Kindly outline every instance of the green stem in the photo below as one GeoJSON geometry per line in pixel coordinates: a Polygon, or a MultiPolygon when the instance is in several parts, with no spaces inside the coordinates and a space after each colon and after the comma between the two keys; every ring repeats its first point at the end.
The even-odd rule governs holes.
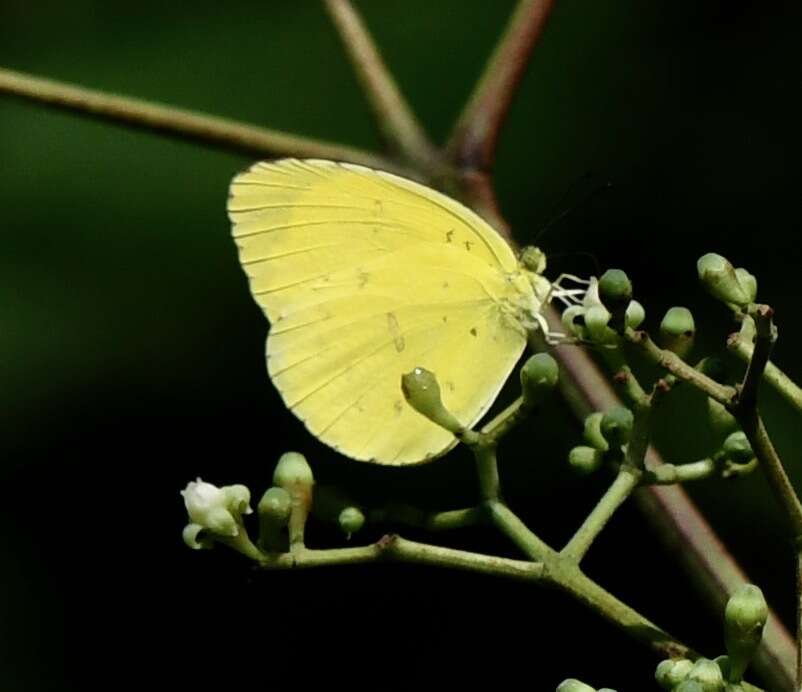
{"type": "Polygon", "coordinates": [[[284,133],[192,111],[102,92],[0,68],[0,93],[62,110],[75,112],[98,119],[215,146],[255,157],[276,157],[287,156],[321,158],[359,163],[368,166],[408,174],[403,167],[380,155],[347,146],[284,133]]]}
{"type": "Polygon", "coordinates": [[[642,472],[624,463],[611,485],[583,523],[561,552],[564,557],[576,563],[580,562],[596,538],[611,518],[615,512],[626,500],[639,484],[642,472]]]}
{"type": "MultiPolygon", "coordinates": [[[[802,414],[802,389],[795,383],[778,367],[770,361],[766,363],[763,377],[788,403],[802,414]]],[[[736,334],[728,342],[729,349],[743,360],[749,363],[755,348],[736,334]]]]}
{"type": "Polygon", "coordinates": [[[802,505],[788,477],[760,416],[756,410],[751,408],[745,411],[736,410],[735,414],[738,421],[747,437],[777,499],[784,511],[789,522],[792,536],[795,541],[802,539],[802,505]]]}
{"type": "Polygon", "coordinates": [[[797,678],[796,676],[797,689],[802,692],[802,545],[797,544],[795,581],[796,591],[796,639],[797,649],[796,670],[797,678]]]}
{"type": "Polygon", "coordinates": [[[758,388],[771,354],[776,338],[776,330],[772,321],[773,311],[768,305],[754,305],[750,311],[755,324],[756,336],[755,345],[740,390],[737,404],[739,408],[752,408],[757,406],[758,388]]]}
{"type": "Polygon", "coordinates": [[[519,396],[516,400],[485,425],[483,427],[481,432],[491,440],[497,442],[525,419],[531,412],[531,408],[524,404],[523,397],[519,396]]]}
{"type": "Polygon", "coordinates": [[[393,151],[411,164],[424,171],[430,170],[438,154],[397,86],[365,24],[349,0],[325,0],[325,5],[340,36],[346,52],[354,68],[363,92],[368,99],[383,137],[393,151]]]}
{"type": "Polygon", "coordinates": [[[496,557],[409,541],[398,536],[390,535],[384,537],[376,543],[367,546],[350,548],[323,550],[304,549],[298,552],[268,555],[261,560],[261,567],[266,570],[276,570],[300,568],[304,569],[336,565],[369,563],[384,560],[415,563],[514,578],[527,581],[538,581],[542,579],[543,566],[535,563],[496,557]]]}
{"type": "Polygon", "coordinates": [[[646,332],[627,328],[624,333],[627,340],[639,347],[643,354],[656,365],[669,371],[677,377],[690,383],[717,401],[725,405],[730,405],[736,393],[734,388],[720,384],[687,363],[671,351],[661,349],[654,343],[646,332]]]}
{"type": "Polygon", "coordinates": [[[494,443],[482,442],[472,448],[474,453],[477,466],[481,500],[486,501],[497,500],[500,496],[500,481],[496,453],[496,447],[494,443]]]}
{"type": "Polygon", "coordinates": [[[486,505],[490,517],[494,524],[525,554],[532,560],[539,560],[547,556],[556,555],[555,551],[531,531],[503,502],[496,500],[490,500],[486,505]]]}

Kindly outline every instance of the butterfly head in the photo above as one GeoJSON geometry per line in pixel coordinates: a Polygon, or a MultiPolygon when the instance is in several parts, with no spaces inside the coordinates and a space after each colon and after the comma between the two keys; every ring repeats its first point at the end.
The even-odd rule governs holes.
{"type": "Polygon", "coordinates": [[[519,260],[522,267],[529,272],[536,274],[541,274],[545,271],[547,262],[545,253],[540,248],[533,246],[525,246],[521,251],[519,260]]]}

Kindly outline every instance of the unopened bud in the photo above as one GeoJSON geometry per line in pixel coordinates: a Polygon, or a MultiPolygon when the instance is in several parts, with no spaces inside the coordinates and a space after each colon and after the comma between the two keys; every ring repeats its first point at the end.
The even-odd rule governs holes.
{"type": "Polygon", "coordinates": [[[273,481],[275,485],[286,490],[291,498],[291,509],[288,525],[290,546],[304,546],[304,529],[312,503],[314,480],[313,473],[306,459],[302,454],[295,452],[287,452],[280,457],[274,472],[273,481]]]}
{"type": "Polygon", "coordinates": [[[602,465],[604,453],[600,450],[587,446],[576,446],[569,451],[568,460],[569,465],[573,471],[580,475],[587,475],[595,471],[602,465]]]}
{"type": "Polygon", "coordinates": [[[552,391],[558,382],[559,374],[559,368],[555,359],[547,353],[539,353],[530,357],[521,369],[520,377],[524,404],[531,407],[540,404],[552,391]]]}
{"type": "Polygon", "coordinates": [[[669,659],[660,662],[657,667],[655,673],[655,681],[665,690],[671,691],[687,677],[694,664],[690,659],[669,659]]]}
{"type": "Polygon", "coordinates": [[[695,325],[692,313],[685,307],[672,307],[666,313],[660,325],[660,337],[661,345],[681,357],[686,355],[692,346],[695,335],[695,325]]]}
{"type": "Polygon", "coordinates": [[[292,502],[289,492],[281,487],[271,487],[263,495],[257,507],[259,519],[259,530],[258,545],[263,549],[270,552],[278,552],[283,548],[282,530],[287,526],[291,512],[292,502]]]}
{"type": "Polygon", "coordinates": [[[459,422],[445,407],[442,401],[440,388],[435,374],[421,367],[417,367],[402,376],[401,386],[404,396],[409,404],[422,415],[441,427],[455,434],[463,430],[463,426],[459,422]]]}
{"type": "Polygon", "coordinates": [[[365,522],[365,515],[359,508],[354,506],[343,508],[339,515],[338,522],[340,527],[348,539],[355,533],[361,529],[365,522]]]}
{"type": "Polygon", "coordinates": [[[682,684],[686,684],[689,682],[697,682],[700,686],[700,692],[724,692],[724,679],[720,669],[714,661],[704,658],[700,658],[695,661],[693,666],[685,679],[677,689],[680,689],[682,684]]]}
{"type": "Polygon", "coordinates": [[[632,299],[633,291],[632,283],[627,275],[624,271],[617,269],[608,269],[599,280],[598,288],[601,301],[614,315],[617,311],[623,313],[632,299]]]}
{"type": "Polygon", "coordinates": [[[754,453],[747,437],[742,431],[736,431],[727,436],[722,446],[722,451],[726,458],[734,463],[741,464],[748,464],[754,457],[754,453]]]}
{"type": "Polygon", "coordinates": [[[556,692],[596,692],[596,690],[590,686],[576,679],[566,679],[557,687],[556,692]]]}
{"type": "Polygon", "coordinates": [[[641,303],[635,300],[632,300],[627,307],[625,313],[625,322],[626,326],[632,329],[637,329],[642,324],[645,319],[645,310],[641,303]]]}
{"type": "Polygon", "coordinates": [[[632,411],[625,407],[621,406],[616,406],[605,412],[600,425],[601,431],[603,435],[611,447],[619,447],[628,442],[630,438],[634,425],[634,417],[632,411]]]}
{"type": "Polygon", "coordinates": [[[729,680],[738,683],[760,644],[764,627],[768,617],[768,607],[761,590],[755,585],[745,584],[733,593],[726,605],[724,619],[725,642],[729,658],[730,670],[729,680]]]}
{"type": "Polygon", "coordinates": [[[738,281],[747,294],[750,303],[755,302],[757,295],[757,278],[744,268],[735,268],[735,273],[738,281]]]}
{"type": "Polygon", "coordinates": [[[740,283],[734,267],[726,258],[714,253],[708,253],[700,258],[697,263],[698,276],[707,291],[714,297],[725,302],[741,307],[750,304],[750,291],[740,283]]]}

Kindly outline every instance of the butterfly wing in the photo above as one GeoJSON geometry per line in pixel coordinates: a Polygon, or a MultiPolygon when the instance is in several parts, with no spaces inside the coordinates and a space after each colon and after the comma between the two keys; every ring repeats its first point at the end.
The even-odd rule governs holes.
{"type": "Polygon", "coordinates": [[[316,437],[350,457],[395,465],[417,463],[442,453],[455,444],[453,436],[421,416],[404,402],[400,387],[401,375],[420,365],[437,374],[445,404],[465,425],[472,425],[488,410],[525,346],[525,333],[511,307],[531,298],[531,289],[518,270],[517,260],[504,240],[473,212],[433,190],[394,175],[356,166],[325,161],[290,159],[258,164],[233,179],[228,209],[241,262],[249,278],[251,291],[271,323],[267,344],[268,373],[285,402],[316,437]]]}

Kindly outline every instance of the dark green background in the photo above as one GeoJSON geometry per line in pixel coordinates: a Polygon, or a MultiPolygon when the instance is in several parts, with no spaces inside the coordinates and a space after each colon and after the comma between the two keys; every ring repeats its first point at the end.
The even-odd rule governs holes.
{"type": "MultiPolygon", "coordinates": [[[[474,500],[471,461],[463,450],[428,466],[409,470],[375,468],[344,460],[313,440],[281,405],[263,370],[264,320],[249,296],[224,216],[228,181],[250,160],[0,99],[0,552],[0,682],[4,691],[122,689],[133,683],[169,689],[206,689],[221,674],[228,689],[269,689],[291,679],[304,686],[323,672],[327,686],[349,683],[353,689],[490,683],[548,690],[569,675],[623,690],[648,689],[655,659],[563,595],[488,578],[394,565],[260,576],[226,552],[190,553],[179,541],[184,515],[178,491],[195,475],[219,484],[241,482],[262,493],[278,453],[292,447],[309,455],[319,480],[339,480],[371,497],[393,497],[438,509],[464,505],[474,500]]],[[[530,241],[559,209],[574,209],[540,239],[555,269],[592,274],[598,265],[627,268],[653,327],[670,304],[690,305],[701,328],[699,353],[718,348],[730,327],[723,309],[705,297],[695,282],[695,258],[715,249],[759,276],[761,298],[776,307],[781,336],[775,360],[799,377],[799,166],[802,69],[798,2],[559,0],[500,142],[496,173],[501,203],[520,241],[530,241]],[[609,181],[610,190],[581,201],[609,181]]],[[[111,3],[4,0],[0,8],[0,65],[364,147],[378,146],[368,111],[318,2],[111,3]]],[[[359,3],[404,91],[434,137],[444,138],[514,3],[456,0],[377,0],[359,3]]],[[[623,508],[588,556],[588,572],[658,622],[714,656],[721,650],[717,623],[631,507],[623,508]]],[[[578,439],[578,427],[562,404],[557,403],[504,446],[501,472],[510,504],[547,540],[565,541],[602,491],[607,478],[576,480],[564,468],[565,453],[578,439]]],[[[729,545],[787,620],[792,616],[792,574],[780,521],[761,477],[732,483],[699,485],[691,490],[729,545]]],[[[670,405],[659,436],[671,459],[690,460],[711,451],[696,397],[681,398],[670,405]]],[[[769,394],[765,416],[796,481],[800,476],[798,420],[769,394]]],[[[433,538],[451,545],[515,555],[493,532],[476,530],[433,538]]],[[[333,531],[315,524],[308,538],[316,546],[342,543],[333,531]]],[[[360,540],[375,539],[383,527],[371,527],[360,540]]]]}

